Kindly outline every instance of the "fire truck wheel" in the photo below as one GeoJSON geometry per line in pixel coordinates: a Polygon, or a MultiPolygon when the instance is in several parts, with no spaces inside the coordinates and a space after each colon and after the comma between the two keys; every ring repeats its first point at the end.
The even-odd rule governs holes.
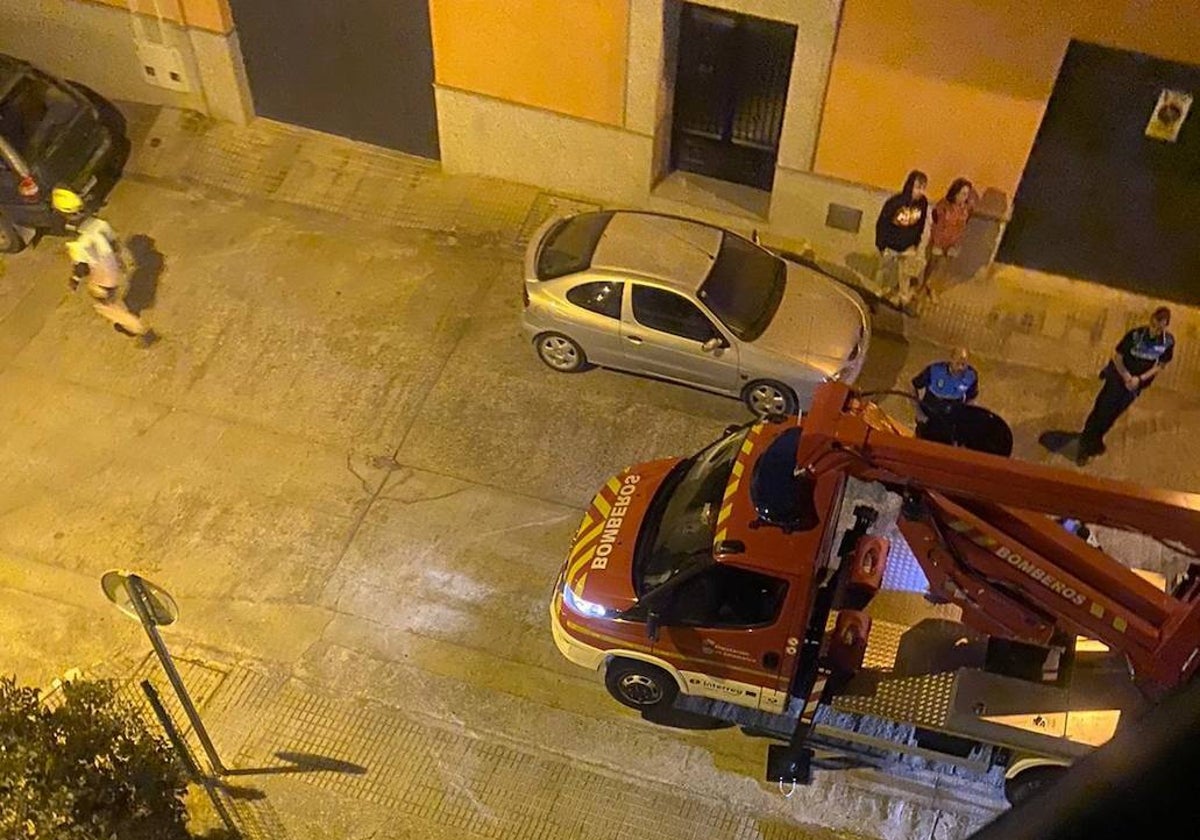
{"type": "Polygon", "coordinates": [[[583,349],[573,340],[562,334],[550,332],[539,335],[535,340],[535,345],[539,358],[547,365],[557,371],[567,373],[577,372],[587,367],[587,360],[583,349]]]}
{"type": "Polygon", "coordinates": [[[1005,781],[1005,797],[1011,805],[1015,806],[1031,798],[1041,790],[1053,784],[1066,773],[1068,767],[1042,765],[1029,768],[1020,772],[1015,776],[1005,781]]]}
{"type": "Polygon", "coordinates": [[[606,668],[605,679],[606,686],[612,696],[620,703],[643,712],[671,707],[678,690],[677,684],[665,671],[655,666],[639,661],[618,658],[611,661],[606,668]]]}

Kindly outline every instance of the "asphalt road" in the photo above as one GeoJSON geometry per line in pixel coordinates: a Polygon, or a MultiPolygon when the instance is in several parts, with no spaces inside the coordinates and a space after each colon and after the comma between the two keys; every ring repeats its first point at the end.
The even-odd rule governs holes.
{"type": "MultiPolygon", "coordinates": [[[[39,686],[71,667],[93,668],[145,650],[139,629],[100,596],[99,577],[113,567],[136,570],[174,594],[183,617],[167,634],[176,650],[223,663],[256,663],[305,681],[331,697],[361,697],[480,738],[631,780],[647,780],[724,807],[760,814],[805,836],[798,826],[891,837],[960,837],[989,817],[989,809],[950,802],[944,792],[891,789],[874,778],[832,773],[788,800],[759,782],[766,747],[733,731],[683,732],[649,725],[608,698],[599,677],[570,665],[554,650],[546,615],[549,590],[581,512],[601,482],[629,463],[693,451],[747,416],[741,403],[682,387],[604,370],[562,376],[541,365],[519,331],[519,252],[462,236],[402,231],[302,209],[130,178],[119,186],[105,215],[126,238],[138,233],[140,273],[131,294],[162,339],[144,350],[116,333],[64,285],[70,269],[53,239],[0,265],[0,578],[0,669],[39,686]]],[[[937,351],[886,333],[877,332],[861,384],[882,389],[904,381],[937,351]]],[[[744,836],[697,822],[694,837],[744,836]]],[[[607,815],[595,813],[597,836],[606,836],[607,815]]],[[[522,784],[551,784],[536,774],[522,784]]]]}

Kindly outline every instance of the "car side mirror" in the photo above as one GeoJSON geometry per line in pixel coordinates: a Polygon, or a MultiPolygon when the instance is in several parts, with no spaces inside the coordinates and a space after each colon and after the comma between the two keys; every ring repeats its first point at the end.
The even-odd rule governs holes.
{"type": "Polygon", "coordinates": [[[720,337],[713,337],[702,343],[701,348],[703,352],[714,352],[724,346],[724,343],[720,337]]]}

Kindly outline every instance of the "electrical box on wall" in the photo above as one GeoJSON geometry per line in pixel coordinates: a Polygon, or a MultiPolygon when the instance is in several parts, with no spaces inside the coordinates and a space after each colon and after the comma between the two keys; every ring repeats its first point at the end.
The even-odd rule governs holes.
{"type": "Polygon", "coordinates": [[[1145,135],[1151,138],[1175,143],[1192,104],[1193,98],[1191,94],[1176,90],[1162,89],[1145,130],[1145,135]]]}
{"type": "Polygon", "coordinates": [[[144,80],[151,84],[171,90],[189,93],[192,89],[184,63],[182,55],[178,49],[162,44],[139,40],[136,45],[138,59],[141,65],[144,80]]]}
{"type": "Polygon", "coordinates": [[[193,88],[180,50],[168,44],[168,26],[160,6],[160,0],[151,0],[157,32],[157,38],[150,38],[142,0],[127,0],[134,45],[144,81],[165,89],[180,92],[191,92],[193,88]]]}

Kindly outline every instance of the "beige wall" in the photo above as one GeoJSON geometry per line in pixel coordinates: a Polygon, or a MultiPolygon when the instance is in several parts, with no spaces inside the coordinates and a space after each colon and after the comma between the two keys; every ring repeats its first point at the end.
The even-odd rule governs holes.
{"type": "MultiPolygon", "coordinates": [[[[159,0],[165,18],[161,28],[154,17],[139,16],[140,32],[150,41],[178,50],[192,89],[185,91],[168,90],[146,82],[142,72],[133,21],[124,0],[97,2],[74,0],[0,0],[0,52],[18,56],[49,72],[82,83],[108,98],[191,109],[222,119],[244,122],[251,116],[250,98],[235,32],[223,33],[199,24],[183,24],[167,19],[167,14],[219,25],[221,9],[228,11],[226,0],[181,0],[159,0]]],[[[154,8],[150,0],[140,0],[143,7],[154,8]]]]}
{"type": "Polygon", "coordinates": [[[916,166],[930,172],[935,192],[962,174],[981,184],[1014,193],[1069,40],[1073,38],[1200,65],[1200,8],[1194,0],[1059,0],[1038,5],[1020,0],[845,0],[814,166],[819,174],[896,190],[908,170],[916,166]]]}
{"type": "Polygon", "coordinates": [[[233,24],[228,0],[157,0],[157,5],[155,0],[89,0],[87,1],[127,10],[131,8],[148,17],[162,16],[167,21],[222,34],[232,32],[233,24]]]}
{"type": "Polygon", "coordinates": [[[629,0],[430,0],[436,84],[611,125],[620,125],[624,122],[625,67],[629,22],[629,0]]]}

